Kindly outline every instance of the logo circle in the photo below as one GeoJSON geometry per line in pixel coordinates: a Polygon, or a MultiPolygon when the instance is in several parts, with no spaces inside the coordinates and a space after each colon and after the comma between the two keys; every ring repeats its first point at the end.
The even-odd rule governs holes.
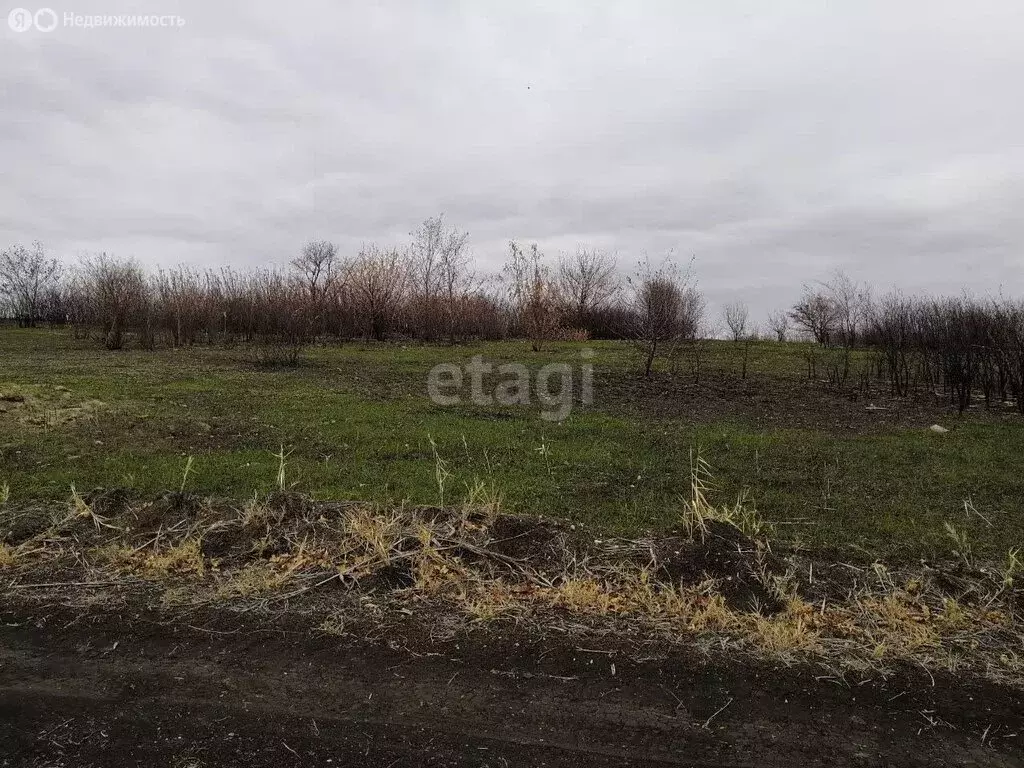
{"type": "Polygon", "coordinates": [[[56,28],[58,21],[56,13],[51,8],[41,8],[34,14],[34,23],[37,29],[43,32],[50,32],[56,28]]]}
{"type": "Polygon", "coordinates": [[[14,8],[8,15],[8,24],[11,29],[16,32],[23,32],[29,30],[33,24],[33,14],[29,11],[23,8],[14,8]]]}

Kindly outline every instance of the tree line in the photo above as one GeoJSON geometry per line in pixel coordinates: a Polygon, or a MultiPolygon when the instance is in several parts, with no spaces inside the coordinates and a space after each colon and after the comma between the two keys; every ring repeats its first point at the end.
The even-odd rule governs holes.
{"type": "Polygon", "coordinates": [[[213,343],[250,342],[266,362],[294,363],[308,344],[329,339],[406,339],[454,343],[474,339],[526,338],[536,350],[559,339],[629,338],[643,350],[648,374],[655,360],[700,335],[705,306],[689,270],[679,269],[670,259],[656,269],[645,260],[628,280],[621,279],[614,257],[602,251],[582,248],[551,261],[534,245],[509,242],[507,260],[498,275],[479,275],[470,254],[467,235],[438,216],[423,221],[402,249],[369,244],[347,258],[329,241],[308,241],[286,267],[242,270],[178,268],[147,271],[136,261],[103,253],[86,256],[71,266],[47,255],[42,245],[12,247],[0,253],[0,304],[4,315],[25,328],[43,324],[69,325],[78,337],[94,339],[112,351],[133,344],[146,348],[213,343]]]}
{"type": "Polygon", "coordinates": [[[1004,296],[981,298],[969,296],[911,296],[895,290],[876,297],[869,285],[857,282],[840,272],[830,280],[804,287],[801,297],[788,311],[772,313],[767,324],[775,339],[784,340],[790,329],[816,343],[805,350],[809,377],[823,376],[836,389],[853,389],[869,393],[883,389],[896,398],[922,394],[953,406],[961,413],[977,401],[988,407],[1011,405],[1024,414],[1024,301],[1004,296]]]}
{"type": "Polygon", "coordinates": [[[793,306],[770,313],[762,328],[751,325],[746,304],[733,301],[722,308],[720,326],[714,328],[691,270],[668,259],[658,266],[643,260],[629,277],[622,277],[613,255],[586,247],[551,261],[534,245],[510,242],[504,266],[497,275],[479,275],[470,253],[468,235],[436,215],[417,226],[405,248],[368,245],[347,257],[330,241],[309,241],[285,268],[146,270],[136,261],[105,254],[87,256],[70,266],[48,255],[42,245],[14,246],[0,252],[0,310],[19,325],[68,324],[78,337],[93,339],[109,349],[247,342],[264,362],[296,363],[305,347],[317,341],[409,339],[453,343],[469,340],[528,339],[535,351],[555,340],[610,338],[629,340],[639,351],[643,373],[650,377],[658,359],[677,361],[681,351],[689,348],[693,374],[699,377],[700,353],[696,340],[721,332],[741,344],[744,376],[751,343],[757,339],[814,341],[803,349],[809,378],[826,380],[832,387],[870,392],[884,389],[897,398],[922,393],[946,399],[962,411],[978,399],[986,404],[1013,403],[1024,413],[1024,305],[1016,299],[907,296],[895,291],[876,297],[870,287],[838,272],[830,280],[806,285],[793,306]]]}

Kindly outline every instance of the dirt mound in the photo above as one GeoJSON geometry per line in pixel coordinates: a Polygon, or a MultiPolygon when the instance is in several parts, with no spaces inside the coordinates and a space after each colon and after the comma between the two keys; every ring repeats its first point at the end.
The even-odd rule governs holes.
{"type": "Polygon", "coordinates": [[[575,564],[589,561],[613,569],[625,563],[649,569],[654,582],[673,587],[688,588],[712,581],[730,609],[757,612],[768,616],[783,608],[781,596],[771,589],[774,579],[782,578],[786,572],[785,564],[761,542],[754,540],[732,525],[712,519],[706,523],[707,531],[694,539],[679,527],[665,535],[642,540],[595,539],[576,526],[561,522],[513,516],[498,516],[490,526],[486,548],[488,552],[510,558],[529,566],[550,579],[573,570],[575,564]]]}
{"type": "Polygon", "coordinates": [[[31,506],[5,510],[5,514],[0,515],[0,542],[10,545],[19,545],[44,532],[52,525],[51,511],[46,506],[31,506]]]}
{"type": "Polygon", "coordinates": [[[317,502],[299,494],[279,493],[244,504],[200,497],[186,492],[169,492],[147,501],[138,499],[125,489],[96,489],[73,499],[66,512],[4,515],[3,541],[16,545],[43,535],[72,538],[80,548],[116,550],[121,562],[142,562],[158,554],[193,546],[200,566],[224,569],[277,559],[291,559],[344,570],[346,560],[367,589],[405,589],[415,583],[422,559],[437,559],[440,570],[458,571],[467,567],[487,576],[501,575],[554,585],[595,567],[594,578],[628,569],[648,572],[653,582],[672,588],[690,588],[712,580],[730,608],[771,613],[781,608],[767,581],[782,572],[782,565],[762,546],[729,524],[711,520],[704,534],[695,539],[676,529],[665,536],[636,541],[595,538],[580,526],[546,519],[488,513],[484,510],[424,506],[393,510],[376,509],[363,503],[317,502]]]}
{"type": "MultiPolygon", "coordinates": [[[[45,511],[0,507],[0,566],[13,584],[23,579],[37,584],[88,582],[156,585],[170,601],[195,605],[242,601],[250,611],[325,595],[335,611],[366,604],[378,619],[387,613],[431,615],[438,635],[449,635],[462,623],[505,621],[566,633],[591,633],[679,642],[685,636],[739,653],[770,654],[790,662],[808,654],[838,663],[869,666],[888,660],[972,665],[997,678],[1024,681],[1019,649],[1023,634],[1018,618],[1021,589],[998,567],[946,567],[933,563],[896,566],[815,561],[806,553],[774,554],[762,524],[733,510],[698,506],[668,535],[634,539],[596,537],[580,526],[537,518],[497,514],[493,508],[394,507],[352,502],[319,502],[289,493],[254,499],[242,504],[172,492],[144,502],[117,489],[74,496],[69,504],[45,511]]],[[[351,619],[327,620],[331,628],[351,619]]]]}
{"type": "Polygon", "coordinates": [[[781,610],[784,604],[779,595],[769,589],[773,579],[784,576],[785,568],[781,560],[773,555],[763,544],[752,539],[733,526],[723,522],[711,520],[707,524],[708,531],[695,540],[676,529],[666,537],[653,539],[652,549],[659,575],[670,583],[685,586],[694,586],[708,579],[714,579],[728,606],[735,610],[755,611],[764,615],[771,615],[781,610]]]}
{"type": "Polygon", "coordinates": [[[508,515],[499,515],[490,523],[486,548],[491,552],[526,563],[534,567],[547,570],[563,570],[571,558],[586,554],[589,541],[580,527],[559,521],[508,515]]]}

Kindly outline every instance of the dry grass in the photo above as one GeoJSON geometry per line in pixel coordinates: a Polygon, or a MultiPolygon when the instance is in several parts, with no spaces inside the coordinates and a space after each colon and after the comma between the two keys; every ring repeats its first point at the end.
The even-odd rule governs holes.
{"type": "Polygon", "coordinates": [[[17,550],[4,543],[0,543],[0,569],[13,567],[18,563],[17,550]]]}
{"type": "MultiPolygon", "coordinates": [[[[498,550],[490,529],[499,515],[500,500],[488,489],[475,486],[464,504],[449,509],[315,503],[286,493],[233,506],[176,494],[152,503],[110,508],[109,499],[84,497],[73,489],[68,506],[55,514],[48,528],[22,541],[0,543],[0,568],[30,571],[58,562],[106,569],[164,584],[167,602],[276,601],[297,597],[331,583],[378,594],[373,603],[399,611],[416,602],[476,624],[508,619],[568,631],[629,629],[631,634],[672,642],[709,639],[733,649],[788,660],[807,659],[876,666],[907,659],[946,669],[979,668],[993,675],[1024,682],[1020,651],[1024,637],[1015,614],[1014,577],[1020,567],[1019,552],[1011,551],[1004,566],[964,572],[955,594],[941,584],[935,568],[892,570],[879,563],[858,570],[855,590],[816,600],[809,597],[813,579],[798,578],[796,564],[773,554],[758,516],[741,501],[729,508],[716,507],[708,501],[709,474],[697,455],[691,497],[684,516],[694,547],[715,533],[710,521],[731,525],[749,535],[735,545],[744,550],[749,574],[736,574],[762,586],[774,606],[730,602],[720,579],[705,577],[683,582],[667,578],[655,556],[655,540],[588,540],[583,554],[562,536],[556,556],[514,558],[498,550]]],[[[326,632],[344,632],[344,616],[332,613],[320,629],[326,632]]]]}
{"type": "Polygon", "coordinates": [[[78,422],[96,422],[109,406],[102,401],[92,398],[77,400],[71,391],[62,386],[48,387],[5,383],[0,386],[0,393],[5,399],[0,410],[0,418],[10,418],[23,425],[48,430],[62,427],[78,422]]]}
{"type": "Polygon", "coordinates": [[[820,631],[816,625],[813,607],[798,598],[794,598],[787,602],[783,612],[767,618],[756,614],[751,615],[753,635],[760,648],[767,652],[782,653],[800,652],[805,653],[817,652],[821,651],[820,638],[820,631]]]}
{"type": "Polygon", "coordinates": [[[228,600],[240,598],[250,598],[274,593],[287,585],[293,572],[286,570],[282,572],[272,564],[256,563],[241,568],[233,572],[219,582],[216,588],[216,594],[218,598],[228,600]]]}
{"type": "Polygon", "coordinates": [[[1004,589],[1013,589],[1016,574],[1021,570],[1024,563],[1021,559],[1020,554],[1020,548],[1010,548],[1007,554],[1005,566],[998,570],[1004,589]]]}
{"type": "Polygon", "coordinates": [[[199,539],[187,539],[161,551],[146,556],[142,561],[142,568],[161,574],[191,575],[204,576],[206,569],[206,565],[200,547],[199,539]]]}
{"type": "Polygon", "coordinates": [[[702,539],[706,538],[710,531],[709,522],[714,521],[733,526],[751,538],[767,537],[775,533],[771,525],[761,517],[745,493],[740,494],[732,506],[716,506],[708,502],[708,494],[713,488],[713,477],[709,466],[698,450],[691,450],[690,493],[689,499],[685,500],[682,512],[682,522],[685,529],[691,537],[698,536],[702,539]]]}

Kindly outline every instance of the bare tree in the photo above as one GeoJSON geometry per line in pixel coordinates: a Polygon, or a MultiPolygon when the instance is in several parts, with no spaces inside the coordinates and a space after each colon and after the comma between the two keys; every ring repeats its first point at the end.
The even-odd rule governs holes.
{"type": "Polygon", "coordinates": [[[509,258],[502,270],[508,283],[513,313],[517,327],[531,340],[532,349],[537,352],[542,349],[544,342],[557,338],[561,328],[557,282],[552,278],[550,268],[546,265],[536,243],[532,244],[527,254],[514,240],[509,243],[509,258]]]}
{"type": "Polygon", "coordinates": [[[839,321],[839,314],[834,301],[831,296],[820,289],[805,285],[802,296],[789,312],[789,316],[796,327],[811,335],[816,342],[824,344],[830,344],[836,332],[839,321]]]}
{"type": "Polygon", "coordinates": [[[737,301],[724,305],[722,315],[730,336],[733,341],[739,341],[745,337],[746,333],[749,316],[749,311],[746,304],[739,301],[737,301]]]}
{"type": "Polygon", "coordinates": [[[374,245],[363,248],[348,270],[348,286],[356,315],[364,337],[383,340],[396,324],[404,305],[408,287],[408,265],[404,254],[396,249],[386,250],[374,245]]]}
{"type": "Polygon", "coordinates": [[[470,269],[472,260],[468,250],[469,235],[453,227],[442,231],[441,244],[437,267],[442,319],[449,343],[454,343],[457,332],[463,316],[467,297],[473,288],[474,274],[470,269]]]}
{"type": "Polygon", "coordinates": [[[309,299],[309,285],[300,277],[275,269],[258,272],[252,276],[249,285],[250,297],[255,309],[252,318],[252,331],[257,361],[264,365],[277,366],[294,366],[299,364],[303,350],[314,339],[314,322],[313,307],[309,299]]]}
{"type": "Polygon", "coordinates": [[[789,328],[789,316],[783,311],[774,311],[768,314],[767,327],[774,336],[777,342],[785,342],[789,328]]]}
{"type": "Polygon", "coordinates": [[[442,214],[425,220],[416,230],[411,233],[412,241],[409,248],[409,285],[412,318],[417,330],[425,339],[432,340],[437,334],[436,311],[437,298],[441,289],[440,264],[446,230],[442,214]]]}
{"type": "Polygon", "coordinates": [[[656,270],[647,262],[642,263],[635,277],[630,282],[633,287],[630,336],[631,341],[641,350],[645,377],[650,378],[654,361],[658,356],[673,357],[681,342],[695,339],[703,316],[704,306],[703,298],[692,283],[690,273],[682,273],[669,258],[656,270]]]}
{"type": "Polygon", "coordinates": [[[35,327],[37,321],[42,318],[44,300],[48,292],[55,287],[60,275],[60,263],[54,258],[48,258],[42,244],[36,240],[30,249],[20,245],[14,245],[0,253],[0,294],[5,296],[11,313],[18,322],[19,327],[35,327]]]}
{"type": "Polygon", "coordinates": [[[823,286],[834,308],[836,329],[841,343],[849,347],[855,346],[871,309],[871,293],[870,286],[856,282],[842,271],[836,271],[830,279],[823,286]]]}
{"type": "Polygon", "coordinates": [[[291,264],[298,277],[297,284],[301,291],[298,295],[289,297],[305,302],[303,317],[310,323],[309,332],[315,336],[325,331],[327,324],[327,313],[332,303],[337,301],[340,288],[344,278],[344,266],[338,256],[338,248],[336,244],[325,240],[311,240],[304,245],[299,256],[292,260],[291,264]]]}
{"type": "Polygon", "coordinates": [[[855,346],[871,313],[872,300],[870,285],[858,283],[841,271],[836,271],[830,280],[819,283],[815,286],[805,285],[800,299],[792,308],[789,315],[795,326],[808,334],[818,343],[827,344],[839,343],[847,347],[855,346]]]}
{"type": "Polygon", "coordinates": [[[153,341],[152,316],[152,305],[149,286],[141,267],[133,260],[116,258],[105,253],[83,258],[82,269],[85,290],[90,299],[92,320],[100,326],[103,343],[110,350],[120,349],[124,346],[126,333],[134,328],[138,332],[143,346],[150,347],[153,341]]]}
{"type": "Polygon", "coordinates": [[[410,315],[416,331],[425,339],[431,340],[443,333],[447,335],[449,342],[454,342],[464,311],[466,299],[474,284],[474,275],[470,267],[472,261],[468,251],[469,234],[446,224],[441,214],[427,219],[413,233],[408,255],[409,267],[410,315]]]}
{"type": "Polygon", "coordinates": [[[573,256],[563,254],[559,261],[559,270],[558,281],[560,293],[565,304],[568,321],[575,327],[584,328],[589,325],[593,314],[606,306],[618,292],[619,286],[615,260],[612,256],[602,251],[579,248],[573,256]]]}
{"type": "Polygon", "coordinates": [[[304,245],[299,256],[292,260],[291,264],[301,277],[311,303],[316,308],[333,289],[341,273],[338,257],[338,248],[336,244],[325,240],[311,240],[304,245]]]}

